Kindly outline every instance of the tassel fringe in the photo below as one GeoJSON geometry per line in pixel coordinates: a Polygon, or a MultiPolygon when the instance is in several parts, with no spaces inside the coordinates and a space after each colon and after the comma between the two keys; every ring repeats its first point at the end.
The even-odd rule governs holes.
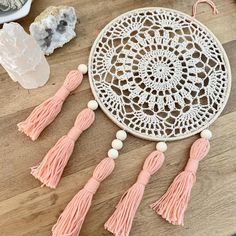
{"type": "Polygon", "coordinates": [[[43,183],[42,186],[46,186],[50,188],[56,188],[59,182],[64,169],[73,151],[74,147],[74,141],[70,139],[66,136],[61,137],[58,141],[53,148],[49,150],[49,151],[40,164],[31,168],[31,174],[37,179],[41,182],[43,183]]]}
{"type": "Polygon", "coordinates": [[[194,142],[191,148],[189,160],[185,168],[185,170],[178,175],[170,186],[167,191],[158,201],[154,203],[150,206],[156,213],[160,215],[170,223],[174,225],[184,225],[184,214],[188,204],[190,198],[191,190],[196,180],[196,174],[198,166],[199,161],[203,159],[207,154],[209,152],[210,144],[208,140],[204,138],[201,138],[194,142]]]}
{"type": "Polygon", "coordinates": [[[66,78],[63,85],[57,92],[54,96],[48,99],[34,109],[26,120],[21,122],[17,124],[18,128],[18,130],[24,133],[28,136],[34,141],[38,138],[40,134],[44,129],[46,127],[54,120],[61,110],[63,104],[65,100],[70,93],[70,92],[74,90],[81,84],[83,77],[82,73],[78,70],[74,70],[70,72],[69,73],[66,78]]]}
{"type": "Polygon", "coordinates": [[[93,173],[93,177],[88,181],[84,188],[77,193],[67,206],[52,229],[52,236],[78,236],[85,218],[90,207],[94,195],[99,187],[100,183],[111,174],[115,166],[115,161],[111,158],[104,158],[98,165],[95,169],[93,173]]]}
{"type": "Polygon", "coordinates": [[[196,178],[194,174],[187,172],[184,171],[178,175],[170,186],[165,194],[155,203],[150,206],[154,210],[165,219],[170,223],[174,225],[183,225],[184,211],[185,213],[190,196],[191,190],[196,178]]]}
{"type": "Polygon", "coordinates": [[[149,180],[150,176],[154,174],[162,165],[164,161],[164,154],[159,151],[153,151],[147,158],[144,164],[143,169],[140,173],[136,183],[123,195],[120,201],[116,207],[116,209],[112,216],[108,220],[105,224],[105,228],[112,233],[117,236],[128,236],[130,232],[135,214],[139,206],[143,196],[145,188],[149,180]]]}
{"type": "Polygon", "coordinates": [[[74,126],[68,133],[68,134],[59,139],[55,146],[51,148],[44,158],[40,164],[36,166],[31,168],[31,173],[36,179],[40,180],[43,184],[42,186],[46,186],[52,188],[56,188],[59,182],[64,169],[72,153],[74,148],[75,142],[83,131],[87,130],[91,126],[95,119],[95,114],[93,110],[87,108],[80,112],[76,119],[74,126]]]}

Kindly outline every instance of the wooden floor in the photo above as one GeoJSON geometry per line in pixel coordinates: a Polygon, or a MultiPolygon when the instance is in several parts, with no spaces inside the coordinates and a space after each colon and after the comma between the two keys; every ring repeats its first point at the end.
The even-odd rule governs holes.
{"type": "MultiPolygon", "coordinates": [[[[76,144],[74,152],[65,170],[59,186],[55,191],[40,187],[40,183],[31,176],[29,168],[39,162],[48,150],[72,125],[77,114],[87,103],[92,97],[88,81],[86,77],[81,86],[66,101],[61,113],[52,125],[48,127],[37,141],[33,142],[28,138],[17,131],[16,124],[27,117],[34,107],[51,95],[59,88],[68,72],[79,64],[87,62],[90,48],[98,33],[109,21],[122,13],[136,8],[154,6],[173,8],[191,15],[192,0],[73,0],[42,0],[34,1],[30,15],[19,21],[27,31],[30,24],[38,14],[48,6],[52,5],[67,4],[75,7],[81,22],[77,26],[77,37],[61,49],[56,50],[48,59],[51,69],[51,76],[47,85],[39,89],[28,91],[23,89],[16,83],[12,82],[6,72],[0,68],[0,164],[0,236],[46,236],[51,235],[51,228],[66,205],[76,193],[88,180],[95,166],[105,157],[115,133],[119,129],[99,110],[96,114],[96,122],[81,138],[76,144]]],[[[166,156],[166,161],[160,171],[152,178],[146,189],[144,197],[136,216],[130,236],[228,236],[236,232],[236,85],[234,81],[236,73],[236,2],[232,0],[215,0],[220,13],[217,17],[210,14],[210,8],[204,4],[200,6],[197,18],[204,24],[209,27],[222,43],[228,55],[232,68],[233,87],[229,101],[222,115],[211,127],[214,135],[208,157],[202,161],[198,173],[198,180],[193,189],[190,203],[186,213],[185,226],[181,227],[171,226],[147,207],[164,193],[176,174],[182,170],[187,161],[190,145],[197,137],[189,138],[183,141],[170,143],[166,156]]],[[[81,232],[80,236],[106,236],[111,235],[103,229],[103,225],[113,211],[116,204],[123,193],[135,180],[145,158],[156,147],[154,143],[135,138],[130,135],[127,140],[119,158],[114,172],[101,186],[95,197],[81,232]]]]}

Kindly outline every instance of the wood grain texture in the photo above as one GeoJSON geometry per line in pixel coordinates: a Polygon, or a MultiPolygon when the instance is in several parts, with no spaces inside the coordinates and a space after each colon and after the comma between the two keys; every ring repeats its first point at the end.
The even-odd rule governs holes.
{"type": "MultiPolygon", "coordinates": [[[[51,76],[47,85],[39,89],[28,91],[23,89],[16,83],[12,82],[4,70],[0,67],[0,132],[0,231],[0,236],[46,236],[51,235],[51,228],[66,205],[90,177],[95,166],[105,157],[108,150],[118,128],[99,110],[96,114],[95,124],[87,131],[83,135],[76,144],[74,152],[64,172],[62,180],[55,191],[40,187],[40,183],[30,175],[29,168],[39,162],[51,146],[71,127],[78,112],[87,105],[87,101],[93,97],[86,77],[81,86],[68,98],[61,112],[55,122],[47,128],[36,142],[32,142],[25,136],[17,131],[16,124],[27,117],[34,107],[51,95],[59,88],[69,70],[76,68],[79,63],[86,63],[92,43],[101,29],[111,20],[117,16],[129,10],[142,7],[155,6],[167,7],[183,11],[187,14],[191,13],[192,0],[101,0],[97,1],[93,0],[41,0],[34,1],[30,15],[19,21],[26,30],[37,15],[49,5],[70,5],[76,8],[80,21],[77,27],[77,37],[62,48],[55,51],[48,59],[51,69],[51,76]]],[[[197,136],[180,141],[170,143],[166,156],[166,161],[158,173],[152,177],[150,182],[147,186],[144,197],[136,216],[130,236],[167,236],[171,235],[186,236],[224,236],[231,235],[236,232],[236,105],[236,87],[234,80],[236,73],[236,26],[235,22],[236,14],[236,2],[232,0],[215,0],[220,13],[217,17],[211,15],[209,6],[200,5],[197,18],[204,24],[209,27],[222,43],[228,55],[231,64],[233,84],[230,99],[222,115],[211,127],[214,137],[211,143],[211,150],[207,158],[202,161],[199,168],[197,182],[193,189],[190,203],[186,213],[185,227],[176,227],[167,223],[149,209],[149,204],[158,199],[165,191],[174,178],[183,168],[189,156],[189,148],[197,136]]],[[[112,235],[103,229],[103,225],[114,210],[116,204],[123,193],[135,180],[145,158],[155,147],[154,143],[146,141],[129,136],[117,162],[115,171],[101,186],[95,197],[81,232],[80,236],[105,236],[112,235]]]]}

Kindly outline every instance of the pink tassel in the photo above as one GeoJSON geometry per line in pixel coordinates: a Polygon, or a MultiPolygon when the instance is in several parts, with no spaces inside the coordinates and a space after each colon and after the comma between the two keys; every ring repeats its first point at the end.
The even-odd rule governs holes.
{"type": "Polygon", "coordinates": [[[90,207],[93,196],[96,192],[101,182],[111,174],[115,166],[115,161],[111,158],[107,157],[101,161],[95,169],[93,173],[93,177],[89,180],[82,190],[79,191],[69,203],[63,212],[60,216],[57,222],[52,229],[52,236],[78,236],[85,218],[90,207]]]}
{"type": "Polygon", "coordinates": [[[23,132],[24,133],[28,136],[34,141],[37,139],[40,134],[44,129],[46,127],[53,121],[61,110],[63,104],[66,98],[67,98],[71,91],[75,90],[81,83],[83,78],[83,74],[80,71],[76,70],[72,70],[74,71],[70,71],[66,78],[62,87],[58,90],[54,96],[49,98],[41,104],[34,109],[26,120],[21,122],[17,124],[19,131],[23,132]]]}
{"type": "Polygon", "coordinates": [[[74,148],[75,142],[83,131],[87,130],[91,126],[95,119],[95,114],[93,110],[86,108],[79,113],[77,117],[74,125],[68,133],[68,134],[59,139],[55,146],[51,148],[44,158],[40,164],[36,166],[31,168],[31,173],[36,179],[40,180],[43,184],[51,188],[55,188],[59,182],[64,169],[72,153],[74,148]]]}
{"type": "Polygon", "coordinates": [[[153,151],[147,158],[144,164],[143,169],[140,173],[138,177],[137,182],[123,195],[120,201],[117,206],[115,211],[105,224],[105,228],[112,233],[117,236],[128,236],[130,232],[135,214],[139,206],[144,193],[145,187],[147,184],[151,175],[153,175],[162,165],[164,161],[164,154],[159,151],[153,151]]]}
{"type": "Polygon", "coordinates": [[[184,213],[187,207],[190,196],[191,190],[196,180],[196,174],[198,167],[199,161],[203,159],[209,152],[210,144],[208,140],[204,138],[201,138],[194,142],[191,148],[189,160],[185,168],[185,170],[178,175],[170,186],[167,191],[158,201],[151,205],[151,207],[156,213],[160,215],[169,222],[174,225],[184,225],[183,219],[184,221],[184,213]]]}

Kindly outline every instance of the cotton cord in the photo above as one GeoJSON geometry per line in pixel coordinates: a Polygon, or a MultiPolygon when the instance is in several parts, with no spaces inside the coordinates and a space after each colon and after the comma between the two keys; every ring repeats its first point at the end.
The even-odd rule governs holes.
{"type": "Polygon", "coordinates": [[[42,182],[42,186],[46,186],[52,188],[56,188],[59,182],[64,169],[74,149],[75,142],[80,137],[81,133],[88,129],[93,123],[95,119],[95,115],[94,111],[89,108],[86,108],[79,113],[74,124],[74,125],[66,135],[59,139],[57,143],[51,148],[44,158],[40,164],[35,166],[31,168],[31,173],[34,177],[42,182]]]}
{"type": "Polygon", "coordinates": [[[207,3],[211,6],[213,10],[213,14],[215,15],[219,13],[218,9],[216,7],[215,3],[211,0],[199,0],[193,5],[192,10],[192,14],[193,18],[196,18],[198,4],[201,3],[207,3]]]}
{"type": "Polygon", "coordinates": [[[143,196],[145,188],[151,176],[161,167],[163,163],[165,158],[163,152],[158,150],[151,153],[147,158],[144,163],[143,168],[138,177],[136,183],[127,190],[122,197],[120,201],[116,207],[116,209],[112,215],[105,224],[105,228],[112,233],[117,236],[128,236],[130,232],[135,215],[143,196]]]}
{"type": "Polygon", "coordinates": [[[61,110],[64,102],[70,93],[71,92],[75,90],[81,83],[83,78],[83,74],[78,70],[74,70],[69,72],[61,88],[57,91],[55,95],[51,97],[46,100],[41,104],[34,109],[26,120],[21,122],[17,124],[18,128],[18,130],[24,133],[28,136],[34,141],[38,138],[42,131],[51,123],[52,123],[57,116],[61,110]]]}
{"type": "Polygon", "coordinates": [[[151,207],[156,213],[160,215],[170,223],[174,225],[184,225],[184,214],[187,207],[189,201],[192,188],[196,180],[196,174],[199,163],[207,154],[209,152],[210,146],[209,140],[205,138],[201,138],[194,142],[191,148],[189,160],[185,168],[185,170],[178,175],[170,186],[165,194],[156,202],[151,205],[151,207]]]}
{"type": "MultiPolygon", "coordinates": [[[[63,212],[60,216],[57,222],[52,229],[52,236],[78,236],[86,216],[91,206],[92,200],[94,195],[97,191],[99,187],[101,182],[105,180],[113,171],[115,167],[115,160],[119,155],[113,155],[110,151],[110,155],[102,160],[97,166],[94,171],[92,176],[85,185],[74,197],[69,203],[63,212]]],[[[120,129],[116,134],[117,140],[124,141],[127,136],[126,132],[120,129]]],[[[118,154],[117,149],[121,149],[119,144],[117,147],[115,144],[112,150],[116,150],[118,154]]]]}
{"type": "Polygon", "coordinates": [[[113,158],[107,157],[101,161],[95,169],[93,175],[84,187],[84,188],[79,191],[69,203],[63,212],[60,216],[57,222],[52,229],[52,236],[78,236],[85,218],[90,208],[93,197],[99,187],[101,182],[105,179],[111,174],[115,167],[115,162],[113,158]]]}

